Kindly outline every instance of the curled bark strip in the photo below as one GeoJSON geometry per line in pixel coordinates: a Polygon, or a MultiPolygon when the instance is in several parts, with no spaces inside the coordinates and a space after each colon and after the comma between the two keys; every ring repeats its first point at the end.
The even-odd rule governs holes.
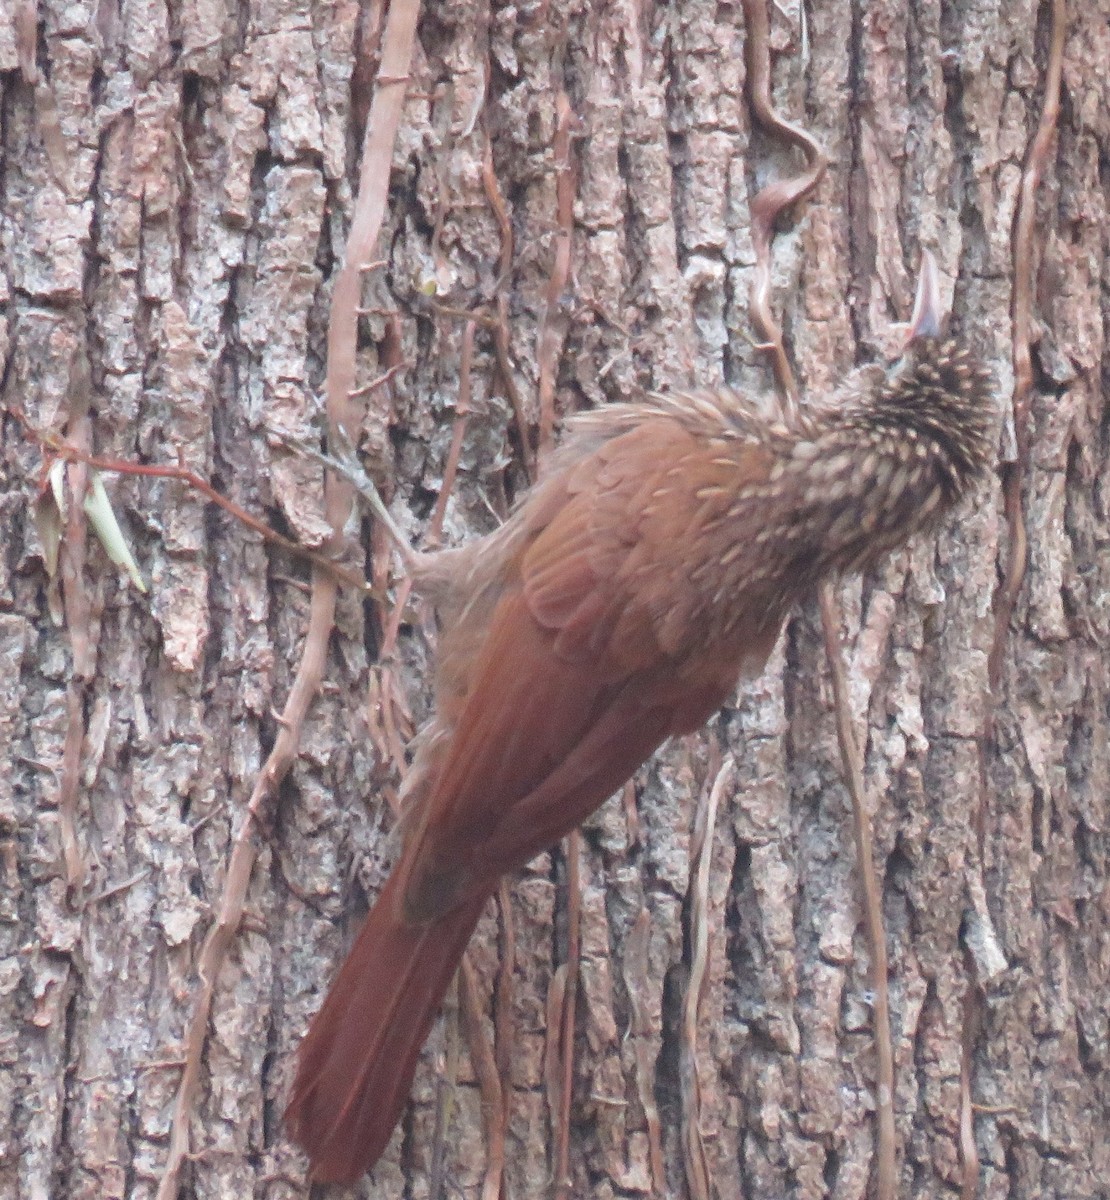
{"type": "Polygon", "coordinates": [[[762,340],[762,347],[770,353],[784,417],[796,417],[798,404],[797,385],[783,346],[781,329],[772,312],[770,304],[772,245],[775,223],[781,212],[810,194],[820,181],[827,167],[827,157],[817,140],[805,130],[781,117],[771,102],[769,24],[766,0],[743,0],[746,31],[745,45],[749,102],[752,115],[767,132],[783,139],[800,150],[805,158],[806,169],[798,175],[766,185],[751,202],[751,230],[756,259],[756,273],[750,303],[751,318],[762,340]]]}
{"type": "Polygon", "coordinates": [[[464,957],[458,975],[461,1010],[469,1044],[472,1064],[480,1091],[483,1118],[487,1140],[487,1163],[480,1200],[498,1200],[505,1167],[505,1124],[503,1118],[505,1102],[495,1056],[481,1020],[481,1005],[475,971],[468,957],[464,957]]]}
{"type": "Polygon", "coordinates": [[[433,548],[441,543],[447,505],[456,480],[463,440],[470,411],[472,370],[476,322],[470,319],[464,327],[460,357],[459,384],[451,441],[443,472],[443,482],[425,538],[426,543],[433,548]]]}
{"type": "Polygon", "coordinates": [[[876,1200],[895,1200],[897,1183],[896,1132],[894,1114],[894,1062],[890,1023],[888,964],[881,892],[876,873],[870,823],[864,801],[863,757],[852,723],[847,680],[839,631],[840,618],[831,583],[825,582],[819,587],[819,600],[826,651],[832,679],[838,739],[846,783],[851,796],[858,867],[863,895],[864,921],[871,962],[871,983],[877,1083],[875,1102],[878,1131],[876,1186],[876,1200]]]}
{"type": "MultiPolygon", "coordinates": [[[[88,529],[83,499],[89,482],[87,464],[72,461],[67,473],[72,495],[65,521],[58,559],[66,629],[72,657],[72,675],[66,693],[66,730],[58,791],[59,831],[68,892],[72,898],[85,882],[86,869],[77,834],[77,807],[80,788],[81,752],[85,736],[85,697],[95,670],[95,657],[91,602],[84,576],[88,529]]],[[[92,434],[88,408],[91,385],[88,361],[83,352],[75,353],[71,369],[70,410],[67,432],[74,445],[87,451],[92,434]]]]}
{"type": "Polygon", "coordinates": [[[700,1006],[707,974],[709,950],[708,918],[710,877],[716,817],[722,794],[731,782],[735,766],[731,756],[720,766],[710,787],[703,788],[698,807],[691,850],[692,862],[689,917],[691,952],[691,963],[684,1001],[679,1044],[682,1117],[682,1149],[688,1189],[692,1200],[711,1200],[711,1179],[700,1128],[701,1100],[697,1061],[697,1034],[700,1006]]]}
{"type": "MultiPolygon", "coordinates": [[[[543,1082],[551,1126],[554,1130],[557,1125],[557,1115],[562,1108],[561,1097],[563,1089],[560,1050],[561,1016],[566,985],[567,966],[563,964],[554,968],[547,992],[545,1011],[545,1036],[543,1052],[543,1082]]],[[[558,1188],[557,1166],[558,1150],[553,1154],[552,1171],[558,1188]]]]}
{"type": "Polygon", "coordinates": [[[655,1095],[655,1062],[649,1038],[652,1029],[640,998],[647,996],[650,987],[648,971],[651,924],[650,910],[645,907],[640,911],[627,938],[623,960],[630,1015],[629,1035],[633,1041],[635,1055],[637,1092],[647,1125],[650,1167],[652,1172],[653,1194],[665,1195],[665,1170],[663,1157],[661,1121],[655,1095]]]}
{"type": "MultiPolygon", "coordinates": [[[[314,572],[309,622],[298,671],[279,721],[275,745],[262,768],[233,844],[216,919],[201,948],[197,966],[202,985],[185,1036],[184,1063],[170,1128],[167,1161],[158,1187],[158,1200],[170,1200],[177,1195],[182,1167],[189,1152],[189,1125],[198,1090],[205,1038],[218,975],[239,927],[256,852],[252,835],[254,824],[266,810],[297,755],[303,723],[322,680],[334,617],[337,591],[334,579],[318,570],[314,572]]],[[[363,265],[371,261],[386,209],[392,152],[400,120],[419,11],[419,0],[392,0],[382,33],[380,69],[363,142],[360,176],[344,262],[335,279],[329,318],[326,390],[329,431],[340,425],[352,438],[360,425],[352,396],[355,386],[358,311],[363,265]]],[[[325,482],[325,503],[333,547],[339,545],[353,499],[352,485],[328,472],[325,482]]]]}
{"type": "Polygon", "coordinates": [[[499,270],[496,288],[496,318],[492,326],[495,356],[503,386],[512,406],[523,461],[528,479],[534,481],[536,474],[535,458],[532,451],[523,401],[514,381],[511,364],[508,312],[507,282],[510,274],[513,254],[513,238],[511,221],[493,165],[492,144],[487,133],[482,172],[483,188],[498,225],[500,236],[499,270]]]}
{"type": "Polygon", "coordinates": [[[85,881],[85,864],[77,837],[77,807],[80,779],[81,751],[85,735],[84,710],[85,684],[72,679],[66,691],[66,733],[64,743],[62,769],[58,792],[59,829],[68,891],[72,897],[85,881]]]}
{"type": "MultiPolygon", "coordinates": [[[[1020,186],[1012,238],[1013,276],[1011,308],[1011,336],[1014,383],[1011,401],[1015,442],[1015,461],[1003,472],[1002,489],[1010,550],[1003,579],[995,591],[993,639],[988,659],[988,682],[996,705],[1002,701],[1002,669],[1011,622],[1027,569],[1028,545],[1022,490],[1029,471],[1030,451],[1029,426],[1033,385],[1032,352],[1033,335],[1034,245],[1037,194],[1053,143],[1059,117],[1064,45],[1067,31],[1067,8],[1065,0],[1051,0],[1050,44],[1044,84],[1044,102],[1038,126],[1028,150],[1020,186]]],[[[983,995],[980,984],[973,981],[966,1007],[960,1069],[960,1154],[963,1200],[973,1198],[978,1188],[980,1165],[974,1135],[974,1109],[971,1084],[975,1046],[982,1017],[983,995]]],[[[985,818],[981,799],[975,821],[981,843],[985,818]]],[[[992,712],[987,723],[989,742],[995,739],[995,720],[992,712]]],[[[986,763],[981,764],[981,796],[986,792],[986,763]]]]}
{"type": "Polygon", "coordinates": [[[990,658],[990,682],[993,691],[997,689],[1009,626],[1026,571],[1028,543],[1022,500],[1022,486],[1029,463],[1029,419],[1033,383],[1032,360],[1032,314],[1034,283],[1034,240],[1037,193],[1056,131],[1059,114],[1063,55],[1067,24],[1066,0],[1052,0],[1050,47],[1045,79],[1044,104],[1037,129],[1029,148],[1022,177],[1013,232],[1012,357],[1014,376],[1012,407],[1017,459],[1005,476],[1003,488],[1010,547],[1005,579],[995,597],[995,635],[990,658]]]}
{"type": "Polygon", "coordinates": [[[457,973],[443,1000],[441,1019],[444,1035],[443,1064],[437,1079],[435,1102],[435,1118],[431,1144],[428,1193],[431,1200],[442,1200],[446,1193],[446,1181],[447,1134],[451,1123],[458,1077],[459,1043],[459,1018],[461,973],[457,973]]]}
{"type": "Polygon", "coordinates": [[[499,885],[498,904],[501,921],[500,930],[499,960],[495,994],[496,998],[494,1026],[496,1064],[501,1086],[500,1135],[503,1141],[507,1135],[513,1088],[513,1071],[514,1027],[512,1018],[514,993],[513,985],[516,959],[516,943],[509,882],[504,877],[499,885]]]}
{"type": "Polygon", "coordinates": [[[574,1195],[569,1165],[570,1115],[572,1097],[577,986],[580,961],[580,858],[581,834],[576,830],[565,839],[565,855],[567,870],[567,910],[568,944],[558,1016],[560,1073],[559,1078],[559,1102],[555,1120],[556,1160],[554,1200],[567,1200],[574,1195]]]}
{"type": "Polygon", "coordinates": [[[512,225],[494,168],[492,156],[492,143],[487,133],[484,149],[482,173],[483,188],[498,226],[500,236],[498,288],[502,288],[511,270],[513,253],[513,238],[512,225]]]}
{"type": "Polygon", "coordinates": [[[556,212],[554,257],[545,297],[544,312],[540,326],[537,356],[539,379],[538,383],[539,415],[538,453],[541,460],[550,452],[554,440],[556,364],[561,340],[556,315],[570,275],[573,229],[573,212],[576,189],[576,177],[571,152],[572,131],[577,119],[566,92],[560,89],[556,98],[556,126],[554,140],[554,155],[556,175],[556,212]]]}
{"type": "Polygon", "coordinates": [[[961,1039],[960,1091],[958,1143],[961,1167],[961,1200],[975,1200],[978,1190],[980,1163],[975,1137],[974,1122],[974,1106],[972,1096],[972,1072],[975,1046],[981,1025],[980,993],[976,987],[968,987],[964,1005],[964,1019],[961,1039]]]}

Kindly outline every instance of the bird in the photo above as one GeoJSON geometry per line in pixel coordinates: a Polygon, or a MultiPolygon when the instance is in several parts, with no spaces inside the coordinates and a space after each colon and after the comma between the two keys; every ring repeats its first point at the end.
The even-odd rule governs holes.
{"type": "Polygon", "coordinates": [[[286,1121],[317,1182],[353,1182],[380,1158],[407,1102],[420,1052],[477,922],[502,878],[570,832],[625,783],[667,738],[696,731],[729,700],[740,678],[760,673],[794,604],[823,579],[864,570],[919,531],[930,530],[988,474],[999,435],[992,372],[964,340],[944,335],[936,263],[926,251],[903,352],[895,364],[859,367],[830,395],[788,413],[724,388],[656,394],[575,417],[542,477],[499,530],[462,548],[406,559],[437,604],[440,627],[433,718],[420,735],[404,787],[400,855],[300,1047],[286,1121]]]}

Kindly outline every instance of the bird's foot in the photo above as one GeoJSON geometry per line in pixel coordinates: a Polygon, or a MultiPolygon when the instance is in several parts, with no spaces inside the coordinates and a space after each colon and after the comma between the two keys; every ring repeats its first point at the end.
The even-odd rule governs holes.
{"type": "Polygon", "coordinates": [[[386,528],[408,573],[412,574],[422,555],[414,549],[390,512],[376,485],[367,473],[359,460],[354,443],[345,429],[337,425],[332,432],[330,454],[306,442],[283,436],[281,440],[290,448],[316,461],[349,483],[366,506],[386,528]]]}

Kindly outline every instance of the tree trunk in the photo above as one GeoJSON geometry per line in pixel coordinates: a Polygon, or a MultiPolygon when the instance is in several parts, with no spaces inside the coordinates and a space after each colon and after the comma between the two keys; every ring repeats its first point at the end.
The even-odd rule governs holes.
{"type": "MultiPolygon", "coordinates": [[[[749,308],[757,268],[750,204],[763,184],[798,173],[801,156],[751,115],[744,5],[705,0],[424,4],[408,76],[378,67],[413,0],[11,3],[0,14],[0,352],[3,364],[0,593],[0,1129],[0,1197],[303,1196],[306,1164],[281,1125],[298,1043],[387,867],[405,741],[429,712],[435,622],[396,580],[384,603],[343,585],[331,620],[328,576],[219,509],[181,478],[99,472],[148,594],[114,565],[76,498],[97,474],[75,454],[40,488],[54,437],[98,459],[188,467],[249,513],[385,585],[396,559],[376,522],[348,522],[315,462],[283,439],[319,440],[337,358],[333,293],[354,213],[392,169],[380,235],[363,259],[356,385],[366,461],[406,532],[452,544],[495,526],[573,411],[676,384],[773,391],[749,308]],[[398,134],[358,165],[370,105],[403,99],[398,134]]],[[[820,394],[856,363],[891,352],[923,247],[936,252],[957,325],[993,364],[1005,413],[998,475],[970,508],[836,595],[885,924],[895,1088],[889,1106],[877,1069],[877,990],[817,602],[795,614],[770,664],[702,734],[669,745],[569,843],[532,862],[487,914],[421,1064],[411,1106],[362,1197],[882,1197],[877,1112],[892,1111],[898,1197],[1105,1197],[1110,1176],[1110,668],[1110,407],[1108,0],[1069,5],[1058,123],[1030,150],[1049,97],[1054,1],[784,3],[770,7],[773,101],[819,140],[831,162],[813,197],[778,220],[771,299],[804,393],[820,394]],[[1020,204],[1036,219],[1024,250],[1020,204]]]]}

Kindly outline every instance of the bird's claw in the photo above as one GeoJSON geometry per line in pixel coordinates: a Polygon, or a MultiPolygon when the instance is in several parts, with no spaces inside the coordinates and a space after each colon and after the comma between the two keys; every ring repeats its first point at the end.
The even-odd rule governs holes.
{"type": "Polygon", "coordinates": [[[374,515],[386,528],[407,569],[411,567],[418,555],[393,517],[378,489],[359,461],[354,443],[347,431],[339,424],[332,428],[330,436],[333,452],[327,453],[304,441],[280,434],[279,439],[289,448],[315,461],[347,482],[374,515]]]}

